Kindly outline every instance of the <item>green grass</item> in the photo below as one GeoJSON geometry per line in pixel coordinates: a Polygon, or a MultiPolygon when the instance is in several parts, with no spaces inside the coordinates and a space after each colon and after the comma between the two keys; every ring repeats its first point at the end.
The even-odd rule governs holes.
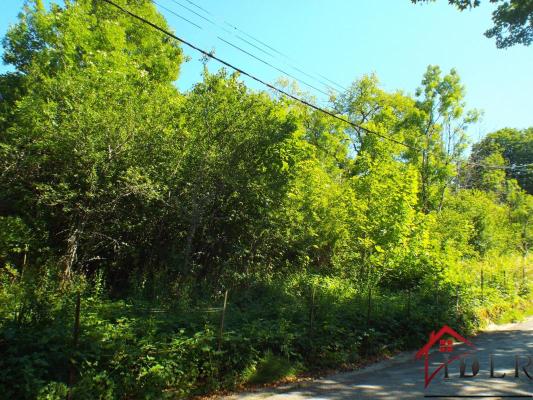
{"type": "Polygon", "coordinates": [[[278,381],[283,379],[295,377],[298,373],[302,371],[302,366],[290,361],[285,358],[275,355],[268,351],[259,361],[258,363],[248,368],[244,375],[245,382],[249,384],[263,384],[278,381]]]}
{"type": "Polygon", "coordinates": [[[531,298],[519,304],[514,307],[510,308],[504,312],[494,321],[498,324],[514,323],[522,321],[526,318],[533,315],[533,301],[531,298]]]}

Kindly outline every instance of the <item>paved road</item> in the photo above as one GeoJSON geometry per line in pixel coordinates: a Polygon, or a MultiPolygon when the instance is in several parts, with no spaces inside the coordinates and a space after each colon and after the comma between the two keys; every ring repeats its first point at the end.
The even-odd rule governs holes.
{"type": "MultiPolygon", "coordinates": [[[[494,399],[521,396],[525,398],[533,398],[533,381],[526,376],[520,368],[519,378],[515,378],[515,355],[532,355],[531,365],[527,369],[533,377],[533,317],[524,322],[494,327],[469,340],[477,347],[474,353],[479,360],[480,368],[478,375],[473,378],[459,378],[459,361],[452,362],[449,367],[449,379],[445,380],[443,370],[433,379],[428,388],[424,390],[424,361],[414,359],[414,353],[403,353],[393,359],[353,372],[339,374],[313,381],[280,388],[263,390],[252,393],[243,393],[225,397],[225,400],[314,400],[377,399],[422,399],[426,397],[447,396],[441,398],[453,398],[464,397],[494,399]],[[493,354],[495,376],[500,376],[504,371],[507,375],[502,379],[490,378],[490,369],[489,354],[493,354]]],[[[430,373],[437,366],[441,364],[438,359],[443,355],[437,351],[430,355],[430,373]]],[[[455,355],[467,350],[467,345],[454,346],[452,354],[455,355]]],[[[519,360],[519,366],[527,365],[527,356],[519,360]]],[[[471,373],[471,362],[466,362],[466,373],[471,373]]]]}

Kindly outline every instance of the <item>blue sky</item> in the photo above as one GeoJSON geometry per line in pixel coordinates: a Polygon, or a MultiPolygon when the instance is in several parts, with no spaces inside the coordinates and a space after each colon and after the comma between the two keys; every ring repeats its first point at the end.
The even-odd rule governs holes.
{"type": "MultiPolygon", "coordinates": [[[[427,5],[414,5],[408,0],[191,0],[212,14],[206,16],[221,26],[228,22],[290,57],[294,65],[307,72],[317,72],[344,86],[365,74],[376,73],[386,91],[400,89],[413,94],[428,64],[438,64],[445,71],[456,67],[466,87],[468,107],[482,109],[485,114],[482,121],[469,131],[474,140],[487,133],[506,126],[520,128],[533,126],[533,47],[518,46],[505,50],[496,49],[493,41],[484,37],[483,32],[491,26],[491,5],[460,13],[443,0],[427,5]]],[[[320,85],[290,68],[283,57],[271,58],[245,43],[234,35],[212,25],[170,0],[155,0],[160,4],[200,25],[201,30],[160,7],[176,34],[208,50],[214,49],[216,55],[273,83],[281,74],[226,44],[216,37],[219,36],[275,64],[281,69],[300,77],[316,86],[320,85]]],[[[178,87],[186,89],[201,77],[202,66],[199,53],[185,49],[192,60],[183,65],[178,87]]],[[[16,21],[16,16],[22,6],[23,0],[2,0],[2,12],[0,16],[0,34],[4,34],[10,24],[16,21]]],[[[198,12],[203,13],[185,0],[175,0],[198,12]]],[[[210,69],[219,68],[215,62],[209,62],[210,69]]],[[[247,81],[250,86],[258,88],[257,84],[247,81]]]]}

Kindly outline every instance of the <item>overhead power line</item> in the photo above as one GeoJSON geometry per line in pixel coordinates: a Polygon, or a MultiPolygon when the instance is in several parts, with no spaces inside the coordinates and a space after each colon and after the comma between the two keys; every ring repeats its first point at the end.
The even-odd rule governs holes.
{"type": "Polygon", "coordinates": [[[286,75],[291,78],[296,80],[309,87],[329,97],[329,93],[325,92],[322,90],[297,78],[283,70],[260,58],[254,55],[226,40],[218,36],[217,37],[218,39],[226,43],[232,47],[240,51],[261,62],[267,65],[281,73],[286,75]]]}
{"type": "MultiPolygon", "coordinates": [[[[236,35],[225,27],[204,16],[188,7],[176,0],[169,0],[181,7],[187,10],[200,18],[221,29],[225,32],[231,34],[234,36],[236,35]]],[[[238,35],[235,36],[242,41],[258,50],[267,55],[274,58],[275,56],[270,53],[271,52],[266,51],[260,47],[243,38],[238,35]]],[[[194,6],[202,11],[208,15],[213,16],[210,12],[190,1],[186,0],[190,4],[194,6]]],[[[219,37],[217,37],[221,40],[225,40],[219,37]]]]}
{"type": "Polygon", "coordinates": [[[185,9],[194,14],[200,18],[214,25],[216,25],[216,23],[208,18],[193,10],[191,8],[184,5],[176,0],[171,0],[172,2],[185,9]]]}
{"type": "Polygon", "coordinates": [[[520,170],[525,169],[526,171],[531,168],[533,168],[533,163],[525,164],[521,164],[517,165],[515,164],[507,166],[497,165],[491,165],[480,163],[472,162],[468,162],[465,164],[472,166],[480,167],[490,169],[511,170],[520,170]]]}
{"type": "Polygon", "coordinates": [[[203,11],[208,14],[211,15],[211,13],[195,3],[189,0],[186,0],[188,3],[203,11]]]}
{"type": "MultiPolygon", "coordinates": [[[[184,44],[206,56],[217,61],[281,94],[309,107],[345,123],[353,127],[417,151],[421,150],[417,147],[413,146],[354,123],[329,111],[324,109],[274,86],[251,74],[227,62],[181,38],[175,35],[161,27],[133,13],[110,0],[102,0],[142,22],[184,44]]],[[[222,38],[217,36],[218,39],[235,48],[245,53],[259,61],[300,82],[322,93],[327,94],[319,89],[293,76],[247,51],[222,38]]],[[[482,164],[473,162],[467,162],[466,165],[480,167],[489,169],[512,170],[519,171],[525,169],[524,173],[533,167],[533,163],[507,166],[482,164]]],[[[155,4],[199,29],[204,29],[195,23],[152,0],[155,4]]],[[[214,22],[204,17],[176,1],[172,1],[216,26],[214,22]]],[[[284,54],[264,43],[243,32],[243,33],[279,54],[284,56],[284,54]]],[[[208,11],[197,5],[191,1],[185,0],[189,3],[211,15],[208,11]]],[[[244,39],[240,38],[246,42],[259,50],[264,51],[244,39]]],[[[235,29],[240,31],[239,29],[226,22],[230,26],[235,29]]],[[[307,75],[305,72],[293,67],[297,70],[307,75]]],[[[324,79],[330,81],[325,76],[324,79]]]]}
{"type": "MultiPolygon", "coordinates": [[[[222,22],[231,29],[231,30],[194,10],[177,0],[169,0],[177,5],[204,20],[228,33],[271,58],[276,59],[276,56],[272,52],[286,59],[285,63],[296,71],[317,82],[331,90],[340,92],[321,80],[286,61],[296,62],[287,55],[261,40],[240,29],[234,25],[226,21],[190,0],[184,0],[188,3],[209,16],[217,19],[222,22]],[[236,33],[237,31],[265,48],[260,47],[236,33]]],[[[252,53],[217,35],[218,39],[226,44],[289,77],[323,94],[329,96],[330,94],[300,79],[268,62],[252,53]]],[[[526,173],[533,172],[533,163],[527,164],[504,166],[483,164],[471,162],[467,162],[466,165],[489,169],[502,170],[511,170],[520,173],[526,173]]],[[[200,27],[193,22],[152,0],[155,4],[182,19],[197,27],[200,27]]],[[[348,90],[341,85],[320,74],[315,72],[318,77],[338,87],[344,91],[348,90]]]]}
{"type": "Polygon", "coordinates": [[[210,19],[201,15],[180,3],[178,0],[170,0],[202,18],[207,20],[212,24],[235,36],[240,40],[275,59],[277,58],[272,52],[283,58],[282,62],[283,62],[296,71],[317,82],[331,90],[337,92],[348,90],[342,85],[328,78],[317,72],[314,72],[315,76],[303,70],[303,67],[299,67],[297,62],[288,55],[262,40],[250,34],[236,26],[220,18],[191,0],[184,0],[188,3],[209,16],[223,21],[224,25],[232,29],[231,31],[210,19]],[[240,34],[246,36],[249,40],[243,38],[240,34]],[[250,42],[252,41],[259,45],[256,45],[250,42]],[[329,82],[329,84],[324,82],[324,81],[329,82]],[[332,87],[335,86],[340,89],[332,87]]]}
{"type": "Polygon", "coordinates": [[[193,22],[179,14],[160,4],[154,0],[152,0],[158,7],[162,8],[168,12],[181,19],[192,25],[201,30],[203,30],[203,28],[199,25],[193,22]]]}
{"type": "Polygon", "coordinates": [[[166,35],[178,41],[199,52],[209,58],[213,59],[243,75],[248,77],[277,92],[302,104],[351,126],[395,143],[417,151],[421,150],[420,149],[398,140],[367,128],[352,122],[329,111],[319,107],[309,102],[272,85],[259,78],[252,74],[247,72],[216,56],[200,48],[186,40],[179,37],[165,29],[138,15],[122,7],[111,0],[101,0],[113,6],[122,12],[148,25],[166,35]]]}
{"type": "MultiPolygon", "coordinates": [[[[217,35],[216,38],[222,42],[236,50],[241,52],[254,59],[283,74],[287,77],[291,78],[305,86],[306,86],[329,97],[331,94],[301,79],[265,60],[225,39],[217,35]]],[[[187,22],[195,27],[204,30],[201,26],[191,21],[180,14],[162,5],[155,0],[151,1],[162,9],[187,22]]],[[[213,25],[217,26],[217,24],[210,19],[201,15],[195,11],[176,0],[170,0],[174,3],[203,19],[213,25]]],[[[271,57],[275,58],[273,55],[265,51],[259,47],[237,35],[238,38],[253,47],[271,57]]],[[[220,28],[229,33],[235,37],[234,33],[223,27],[220,28]]],[[[312,76],[296,68],[297,70],[314,79],[312,76]]],[[[321,81],[320,83],[324,85],[321,81]]]]}

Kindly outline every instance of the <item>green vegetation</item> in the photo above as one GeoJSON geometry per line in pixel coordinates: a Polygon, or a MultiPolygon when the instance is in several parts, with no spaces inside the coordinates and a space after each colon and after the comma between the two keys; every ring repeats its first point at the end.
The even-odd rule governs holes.
{"type": "MultiPolygon", "coordinates": [[[[248,89],[235,75],[222,70],[212,74],[205,70],[203,81],[184,94],[174,87],[183,57],[179,46],[100,1],[77,0],[46,10],[38,0],[25,7],[18,22],[4,39],[5,60],[17,69],[0,77],[0,393],[8,399],[64,399],[69,390],[73,399],[145,399],[180,398],[248,383],[261,383],[309,370],[351,365],[371,356],[419,346],[431,331],[446,323],[466,334],[514,309],[529,310],[532,230],[531,162],[533,149],[531,130],[504,130],[489,135],[466,156],[468,125],[477,120],[479,112],[465,110],[464,89],[455,70],[445,75],[437,66],[428,67],[415,97],[382,91],[375,75],[358,78],[346,92],[331,98],[331,110],[368,130],[354,128],[291,100],[248,89]],[[79,324],[75,323],[79,301],[79,324]]],[[[148,0],[124,0],[119,3],[163,26],[165,22],[148,0]]]]}

